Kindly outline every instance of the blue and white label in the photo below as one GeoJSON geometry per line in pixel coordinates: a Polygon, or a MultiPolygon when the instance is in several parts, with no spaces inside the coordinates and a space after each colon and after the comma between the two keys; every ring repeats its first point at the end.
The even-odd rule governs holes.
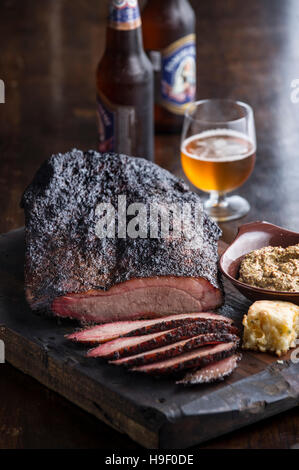
{"type": "Polygon", "coordinates": [[[190,102],[194,101],[196,92],[196,57],[195,34],[191,34],[173,43],[162,52],[161,75],[161,104],[170,111],[176,114],[184,114],[186,108],[190,102]]]}
{"type": "Polygon", "coordinates": [[[141,20],[138,2],[137,0],[112,0],[110,3],[110,12],[109,23],[112,28],[125,31],[135,29],[141,26],[141,20]]]}
{"type": "Polygon", "coordinates": [[[114,114],[104,102],[104,101],[99,95],[97,98],[98,124],[98,128],[99,150],[101,152],[114,152],[114,114]]]}
{"type": "Polygon", "coordinates": [[[98,128],[98,147],[100,152],[113,152],[124,153],[129,155],[134,152],[136,137],[135,128],[136,130],[136,115],[135,108],[128,106],[122,106],[111,103],[107,98],[102,95],[97,95],[97,102],[98,128]]]}

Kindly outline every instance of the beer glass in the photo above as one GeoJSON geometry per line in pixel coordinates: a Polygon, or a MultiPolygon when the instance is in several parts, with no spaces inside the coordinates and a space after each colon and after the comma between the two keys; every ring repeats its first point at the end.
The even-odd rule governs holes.
{"type": "Polygon", "coordinates": [[[227,196],[227,194],[239,188],[249,177],[254,167],[256,155],[256,140],[253,110],[249,105],[242,102],[225,99],[207,99],[192,103],[185,112],[181,143],[181,161],[184,172],[189,181],[200,190],[209,193],[209,197],[204,203],[204,210],[217,221],[222,222],[237,219],[247,214],[251,207],[247,200],[237,195],[227,196]]]}

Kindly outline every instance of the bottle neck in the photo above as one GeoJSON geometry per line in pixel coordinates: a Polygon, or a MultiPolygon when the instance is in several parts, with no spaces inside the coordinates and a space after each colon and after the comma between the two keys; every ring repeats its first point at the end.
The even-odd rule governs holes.
{"type": "Polygon", "coordinates": [[[126,54],[130,55],[139,54],[143,52],[143,41],[141,31],[141,27],[136,28],[138,29],[127,31],[119,31],[108,25],[106,35],[106,49],[109,53],[118,54],[126,54]]]}
{"type": "Polygon", "coordinates": [[[182,4],[189,4],[189,0],[149,0],[152,4],[159,5],[159,6],[161,9],[165,9],[170,7],[174,7],[181,8],[182,4]]]}
{"type": "Polygon", "coordinates": [[[129,54],[137,54],[143,52],[143,45],[141,27],[141,20],[138,2],[138,0],[130,0],[130,2],[126,0],[110,0],[109,5],[109,14],[106,38],[106,50],[115,53],[120,54],[124,53],[129,54]]]}

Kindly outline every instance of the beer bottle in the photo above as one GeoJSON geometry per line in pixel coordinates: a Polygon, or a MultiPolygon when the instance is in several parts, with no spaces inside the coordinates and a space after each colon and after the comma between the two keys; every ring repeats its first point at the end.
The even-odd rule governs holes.
{"type": "Polygon", "coordinates": [[[143,47],[140,12],[137,0],[109,0],[109,16],[106,34],[106,46],[104,54],[97,68],[97,102],[99,150],[103,152],[115,152],[142,157],[153,160],[153,69],[151,63],[146,54],[143,47]]]}
{"type": "Polygon", "coordinates": [[[182,126],[184,112],[189,103],[195,99],[196,89],[196,58],[195,35],[195,14],[188,0],[148,0],[142,14],[144,46],[152,62],[155,74],[155,123],[157,131],[173,133],[180,132],[182,126]]]}

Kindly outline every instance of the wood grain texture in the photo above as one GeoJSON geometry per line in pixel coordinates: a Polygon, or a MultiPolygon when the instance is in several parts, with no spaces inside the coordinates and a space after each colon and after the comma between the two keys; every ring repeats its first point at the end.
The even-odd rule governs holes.
{"type": "MultiPolygon", "coordinates": [[[[23,225],[23,215],[18,204],[23,190],[42,161],[54,152],[65,151],[75,146],[84,149],[95,147],[95,99],[94,70],[104,47],[105,2],[96,0],[69,2],[62,0],[27,1],[3,0],[0,5],[0,41],[2,45],[0,59],[0,77],[6,84],[6,103],[0,107],[0,233],[23,225]]],[[[193,0],[197,15],[198,71],[198,98],[216,96],[243,99],[252,105],[255,112],[258,141],[257,164],[252,177],[238,192],[249,199],[253,210],[243,220],[222,225],[225,241],[231,240],[238,225],[244,221],[262,219],[299,231],[298,203],[299,183],[299,160],[297,155],[299,143],[299,104],[293,104],[290,99],[292,79],[299,78],[298,16],[299,6],[297,0],[253,0],[241,3],[237,0],[219,0],[201,1],[193,0]]],[[[135,444],[53,393],[7,365],[0,365],[0,399],[5,406],[0,407],[0,447],[105,447],[134,448],[135,444]]],[[[298,411],[293,410],[209,443],[200,447],[255,448],[289,448],[299,442],[298,411]]],[[[179,159],[179,136],[156,136],[156,163],[181,175],[179,159]]],[[[249,360],[245,367],[252,368],[249,360]]]]}
{"type": "MultiPolygon", "coordinates": [[[[66,340],[65,335],[72,332],[76,323],[36,315],[31,311],[24,298],[23,264],[24,258],[24,230],[20,229],[0,236],[0,337],[4,342],[7,361],[119,431],[127,434],[138,443],[149,448],[185,448],[260,420],[296,406],[299,401],[299,365],[289,360],[289,354],[283,357],[283,364],[279,364],[275,356],[245,352],[237,370],[226,380],[220,383],[189,388],[177,386],[173,378],[155,378],[132,374],[123,368],[109,365],[104,360],[86,358],[86,348],[66,340]]],[[[248,302],[226,284],[226,304],[221,310],[240,326],[243,312],[248,308],[248,302]]]]}

